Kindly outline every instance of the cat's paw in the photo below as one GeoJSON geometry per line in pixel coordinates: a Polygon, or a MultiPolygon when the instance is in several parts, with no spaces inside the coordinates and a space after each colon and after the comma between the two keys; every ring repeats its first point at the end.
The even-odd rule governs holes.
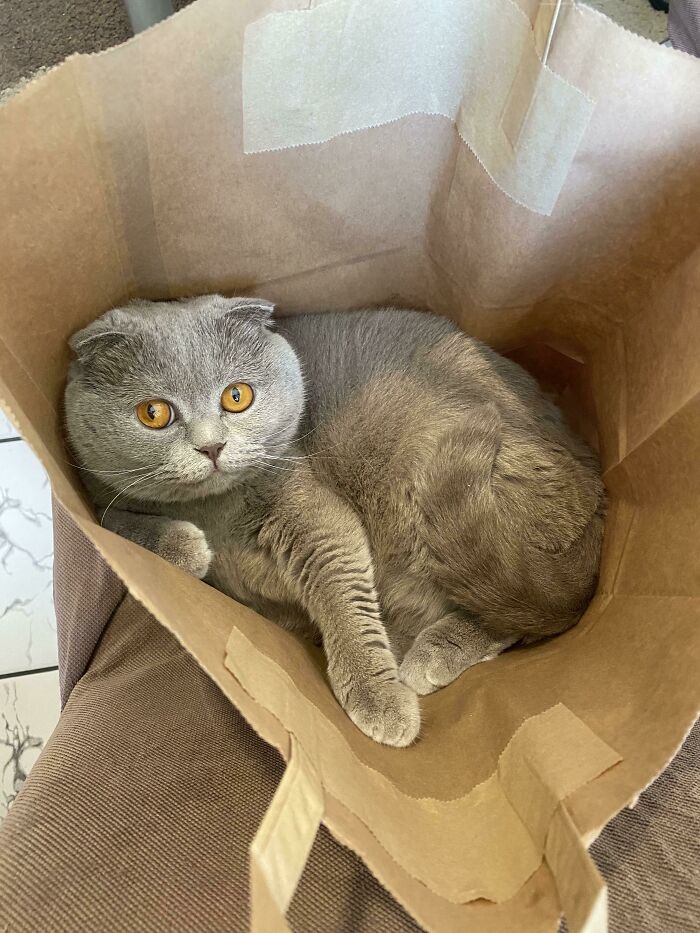
{"type": "Polygon", "coordinates": [[[174,520],[168,524],[159,537],[155,550],[157,554],[169,562],[198,578],[202,579],[206,576],[213,556],[203,532],[193,522],[174,520]]]}
{"type": "Polygon", "coordinates": [[[484,651],[482,647],[459,646],[449,641],[437,642],[419,635],[399,666],[398,675],[401,681],[421,696],[430,694],[450,684],[468,668],[483,661],[489,660],[496,656],[501,649],[494,645],[490,651],[484,651]]]}
{"type": "Polygon", "coordinates": [[[479,663],[491,660],[518,641],[517,635],[497,640],[467,616],[453,613],[419,633],[414,642],[405,655],[399,667],[398,673],[399,679],[419,695],[426,695],[450,684],[469,668],[479,663]]]}
{"type": "Polygon", "coordinates": [[[420,727],[420,713],[418,699],[414,692],[397,680],[373,684],[364,684],[350,691],[345,704],[345,709],[349,717],[362,732],[377,742],[396,747],[404,747],[409,745],[417,738],[420,727]]]}
{"type": "Polygon", "coordinates": [[[450,671],[445,657],[436,652],[431,646],[424,644],[419,644],[417,640],[413,647],[408,651],[400,665],[398,673],[400,680],[418,695],[423,696],[433,692],[452,682],[456,675],[450,671]]]}

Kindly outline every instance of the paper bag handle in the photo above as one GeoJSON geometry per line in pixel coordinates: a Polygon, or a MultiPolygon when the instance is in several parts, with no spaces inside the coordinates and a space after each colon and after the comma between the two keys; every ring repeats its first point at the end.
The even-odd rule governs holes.
{"type": "MultiPolygon", "coordinates": [[[[251,933],[290,933],[286,913],[298,885],[324,814],[324,795],[318,773],[296,738],[292,735],[290,759],[287,768],[250,848],[251,933]]],[[[607,888],[564,804],[560,802],[553,813],[545,845],[545,859],[554,879],[561,908],[566,917],[571,933],[607,933],[607,888]]]]}
{"type": "Polygon", "coordinates": [[[299,882],[324,813],[323,791],[318,774],[296,739],[292,735],[290,759],[287,768],[250,848],[251,933],[288,933],[289,929],[285,915],[299,882]]]}
{"type": "Polygon", "coordinates": [[[554,879],[561,908],[566,918],[570,933],[606,933],[608,926],[607,895],[606,885],[581,838],[579,833],[566,807],[561,802],[553,813],[545,845],[545,859],[554,879]]]}

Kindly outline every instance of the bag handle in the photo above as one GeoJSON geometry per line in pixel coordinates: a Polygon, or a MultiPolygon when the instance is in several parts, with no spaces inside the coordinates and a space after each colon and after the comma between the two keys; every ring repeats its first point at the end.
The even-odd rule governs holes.
{"type": "MultiPolygon", "coordinates": [[[[319,775],[296,738],[292,734],[290,759],[287,768],[250,848],[251,933],[290,933],[286,913],[298,885],[324,814],[324,795],[319,775]]],[[[566,917],[571,933],[607,933],[607,889],[565,805],[561,801],[552,814],[546,839],[544,856],[555,882],[561,909],[566,917]]]]}
{"type": "Polygon", "coordinates": [[[545,846],[545,860],[553,876],[557,891],[560,907],[566,918],[570,933],[606,933],[608,927],[607,888],[566,807],[560,802],[552,816],[545,846]]]}
{"type": "Polygon", "coordinates": [[[297,740],[292,735],[290,760],[276,792],[250,847],[250,876],[251,910],[250,928],[253,933],[288,933],[289,929],[285,916],[304,869],[324,813],[323,791],[318,774],[297,740]]]}

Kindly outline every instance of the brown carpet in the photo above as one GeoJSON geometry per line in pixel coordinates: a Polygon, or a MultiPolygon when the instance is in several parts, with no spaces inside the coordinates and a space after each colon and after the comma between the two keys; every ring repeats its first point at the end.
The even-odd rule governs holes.
{"type": "MultiPolygon", "coordinates": [[[[91,52],[107,48],[123,41],[131,35],[129,20],[122,0],[0,0],[0,91],[7,88],[41,68],[55,65],[74,52],[91,52]]],[[[666,15],[653,11],[648,0],[588,0],[589,4],[596,7],[627,28],[657,41],[666,37],[666,15]]],[[[174,0],[173,5],[176,10],[185,6],[192,0],[174,0]]]]}
{"type": "MultiPolygon", "coordinates": [[[[40,68],[56,65],[73,53],[98,51],[125,41],[132,33],[126,9],[121,0],[0,0],[0,91],[5,89],[28,77],[40,68]]],[[[192,0],[174,0],[175,10],[184,6],[192,0]]]]}
{"type": "Polygon", "coordinates": [[[55,65],[72,53],[100,50],[123,41],[132,35],[125,7],[119,0],[8,0],[0,0],[0,88],[7,88],[42,67],[55,65]]]}

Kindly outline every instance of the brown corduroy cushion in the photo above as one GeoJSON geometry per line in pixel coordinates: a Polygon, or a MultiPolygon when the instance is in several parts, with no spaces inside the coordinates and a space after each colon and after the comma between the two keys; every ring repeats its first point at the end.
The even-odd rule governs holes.
{"type": "Polygon", "coordinates": [[[59,674],[62,705],[66,702],[76,684],[87,668],[103,631],[126,593],[126,587],[96,551],[93,545],[79,529],[58,502],[53,500],[54,548],[54,602],[57,620],[59,674]]]}
{"type": "Polygon", "coordinates": [[[691,732],[679,753],[659,778],[641,797],[635,808],[625,810],[609,823],[590,850],[609,887],[610,927],[612,933],[694,933],[700,929],[700,722],[691,732]]]}
{"type": "MultiPolygon", "coordinates": [[[[89,671],[74,689],[56,730],[0,830],[0,921],[13,931],[206,930],[248,930],[248,848],[281,777],[284,765],[275,751],[261,741],[180,646],[130,597],[126,597],[104,634],[89,671]]],[[[419,929],[352,854],[321,829],[289,914],[293,930],[402,931],[419,929]]]]}

